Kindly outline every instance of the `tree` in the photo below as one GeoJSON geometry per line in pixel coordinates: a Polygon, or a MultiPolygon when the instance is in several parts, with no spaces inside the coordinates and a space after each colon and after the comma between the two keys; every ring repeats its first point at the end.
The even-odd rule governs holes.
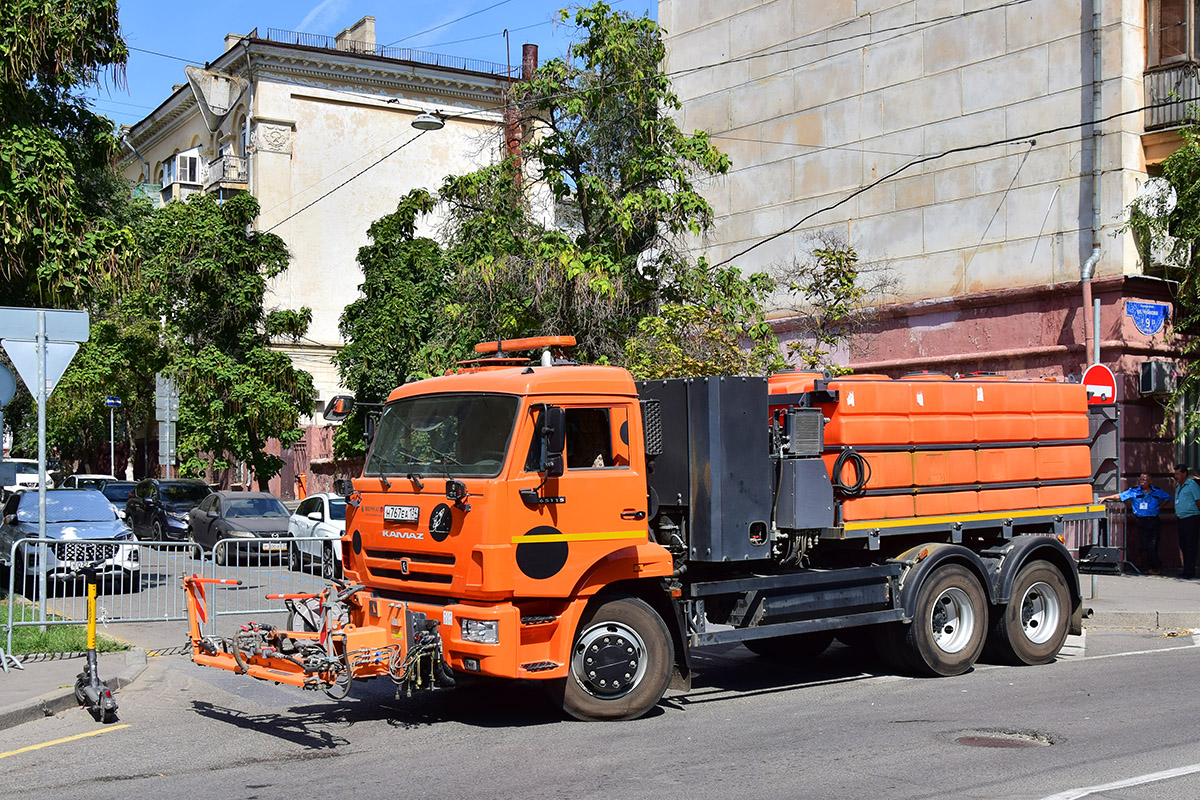
{"type": "MultiPolygon", "coordinates": [[[[358,401],[365,403],[381,403],[395,386],[402,384],[416,367],[415,358],[434,333],[439,320],[438,305],[446,295],[450,277],[441,247],[432,239],[415,237],[417,217],[433,209],[435,200],[426,190],[414,190],[400,200],[396,211],[374,222],[367,231],[372,243],[359,249],[357,260],[363,272],[362,296],[344,309],[338,328],[347,344],[333,357],[344,384],[354,389],[358,401]]],[[[363,419],[358,411],[355,416],[337,430],[335,446],[340,455],[359,455],[363,450],[363,419]]]]}
{"type": "Polygon", "coordinates": [[[0,5],[0,276],[4,281],[2,305],[56,305],[85,302],[116,279],[132,248],[131,230],[109,214],[115,184],[110,165],[119,147],[110,121],[89,111],[79,90],[109,76],[120,86],[127,49],[119,34],[116,0],[8,0],[0,5]]]}
{"type": "Polygon", "coordinates": [[[702,260],[674,287],[683,294],[660,306],[657,313],[640,319],[635,333],[625,344],[624,363],[636,378],[643,379],[714,375],[759,375],[776,371],[785,365],[776,339],[765,319],[763,303],[775,288],[775,283],[765,272],[744,278],[736,267],[711,268],[702,260]]]}
{"type": "Polygon", "coordinates": [[[268,281],[288,268],[288,253],[282,240],[273,234],[254,231],[251,226],[260,208],[255,197],[241,193],[220,205],[210,196],[196,194],[184,202],[171,202],[150,217],[141,235],[143,282],[149,314],[162,319],[170,373],[180,389],[179,449],[185,474],[200,474],[205,468],[224,469],[236,458],[250,466],[263,490],[283,466],[283,460],[264,451],[269,439],[275,438],[286,448],[300,439],[299,418],[312,412],[315,394],[311,375],[294,367],[286,354],[270,349],[271,342],[283,339],[297,340],[305,333],[311,319],[311,310],[267,310],[264,303],[268,281]]]}
{"type": "MultiPolygon", "coordinates": [[[[1165,253],[1168,276],[1178,280],[1172,326],[1174,332],[1185,335],[1179,339],[1181,350],[1181,369],[1175,392],[1169,402],[1168,407],[1182,405],[1186,412],[1178,431],[1178,436],[1193,435],[1200,427],[1200,409],[1193,400],[1200,392],[1200,371],[1194,367],[1195,357],[1200,350],[1200,340],[1194,334],[1200,327],[1200,181],[1200,125],[1194,117],[1181,131],[1183,144],[1162,162],[1162,182],[1145,192],[1128,207],[1126,228],[1135,234],[1144,263],[1149,265],[1151,252],[1165,253]]],[[[1169,428],[1173,420],[1167,414],[1162,429],[1169,428]]]]}
{"type": "Polygon", "coordinates": [[[789,362],[803,369],[819,369],[844,370],[831,360],[838,345],[853,346],[855,338],[872,318],[872,312],[895,288],[896,280],[888,262],[863,264],[856,249],[843,236],[823,230],[808,237],[809,252],[806,258],[795,260],[774,270],[776,279],[785,291],[783,302],[791,317],[790,327],[794,337],[785,346],[789,362]]]}
{"type": "MultiPolygon", "coordinates": [[[[699,280],[685,237],[709,230],[713,211],[693,181],[728,171],[729,161],[700,131],[686,136],[670,114],[681,106],[661,68],[666,46],[654,21],[616,12],[602,2],[574,13],[583,37],[567,59],[552,59],[513,89],[513,101],[527,128],[521,160],[511,157],[468,174],[447,178],[436,194],[446,219],[441,232],[444,271],[431,277],[439,320],[431,326],[432,336],[415,355],[392,356],[415,374],[434,374],[469,354],[475,341],[566,332],[578,338],[580,359],[621,364],[626,357],[625,341],[636,332],[640,320],[673,303],[732,309],[756,291],[754,282],[732,269],[715,280],[699,280]]],[[[343,370],[343,381],[356,390],[355,374],[343,370]]]]}

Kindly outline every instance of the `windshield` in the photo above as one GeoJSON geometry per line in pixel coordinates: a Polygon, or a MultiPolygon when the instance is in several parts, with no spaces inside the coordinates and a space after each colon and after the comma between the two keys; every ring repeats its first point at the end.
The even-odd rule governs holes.
{"type": "Polygon", "coordinates": [[[364,471],[364,475],[405,475],[410,473],[461,476],[493,477],[499,474],[514,426],[519,400],[516,396],[471,394],[467,395],[435,395],[409,398],[389,404],[382,415],[364,471]]]}
{"type": "Polygon", "coordinates": [[[113,502],[126,502],[137,484],[132,483],[107,483],[101,490],[103,495],[113,502]]]}
{"type": "Polygon", "coordinates": [[[278,500],[272,497],[252,497],[227,500],[225,517],[229,518],[238,517],[285,517],[289,515],[285,506],[278,500]]]}
{"type": "Polygon", "coordinates": [[[329,499],[329,511],[331,519],[337,521],[344,521],[346,518],[346,502],[344,498],[329,499]]]}
{"type": "Polygon", "coordinates": [[[211,491],[203,484],[180,483],[160,484],[159,491],[160,496],[166,503],[177,504],[182,504],[186,503],[197,504],[205,498],[211,491]]]}
{"type": "MultiPolygon", "coordinates": [[[[54,490],[46,492],[46,523],[60,523],[90,521],[112,521],[117,518],[110,501],[99,492],[94,490],[54,490]]],[[[17,511],[18,522],[38,522],[38,493],[29,492],[22,495],[17,511]]]]}
{"type": "Polygon", "coordinates": [[[94,488],[98,489],[102,488],[106,481],[112,479],[85,477],[76,477],[75,484],[77,488],[94,488]]]}

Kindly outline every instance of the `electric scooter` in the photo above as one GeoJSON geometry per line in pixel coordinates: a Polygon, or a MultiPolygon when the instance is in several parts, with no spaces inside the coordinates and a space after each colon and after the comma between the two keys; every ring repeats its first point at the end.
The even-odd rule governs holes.
{"type": "Polygon", "coordinates": [[[87,662],[83,671],[77,677],[74,689],[76,699],[99,722],[106,724],[116,721],[117,704],[110,689],[99,679],[96,645],[96,602],[98,591],[97,565],[90,565],[77,570],[86,578],[87,587],[87,662]]]}

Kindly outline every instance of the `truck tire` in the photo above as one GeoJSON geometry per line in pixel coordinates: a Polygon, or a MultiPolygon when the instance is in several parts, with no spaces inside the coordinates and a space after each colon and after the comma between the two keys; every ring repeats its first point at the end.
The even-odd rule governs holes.
{"type": "Polygon", "coordinates": [[[551,682],[550,691],[566,713],[579,720],[627,720],[642,716],[657,704],[668,687],[674,662],[672,638],[663,620],[647,603],[635,597],[622,597],[608,600],[586,610],[579,624],[571,654],[567,678],[551,682]]]}
{"type": "Polygon", "coordinates": [[[935,569],[918,588],[911,625],[887,625],[882,632],[881,653],[890,663],[914,674],[927,677],[959,675],[970,669],[978,658],[985,644],[987,625],[987,605],[986,596],[980,582],[970,570],[958,564],[946,564],[935,569]]]}
{"type": "Polygon", "coordinates": [[[1022,567],[1013,584],[1010,602],[999,610],[992,623],[989,641],[990,650],[1003,661],[1016,665],[1031,665],[1044,664],[1053,660],[1061,648],[1067,636],[1070,611],[1070,597],[1065,580],[1060,570],[1045,560],[1034,560],[1022,567]]]}
{"type": "Polygon", "coordinates": [[[776,660],[796,661],[801,662],[815,658],[823,653],[833,643],[834,631],[816,631],[764,639],[744,640],[743,645],[752,652],[759,656],[776,660]]]}

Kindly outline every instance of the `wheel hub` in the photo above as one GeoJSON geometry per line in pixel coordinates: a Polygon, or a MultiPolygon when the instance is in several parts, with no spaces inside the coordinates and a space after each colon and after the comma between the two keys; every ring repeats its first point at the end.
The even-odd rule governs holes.
{"type": "Polygon", "coordinates": [[[942,592],[934,601],[930,615],[930,624],[934,642],[942,650],[948,653],[957,653],[967,646],[973,634],[975,625],[975,613],[969,598],[963,590],[956,587],[952,587],[942,592]]]}
{"type": "Polygon", "coordinates": [[[1061,612],[1057,595],[1049,585],[1043,582],[1038,582],[1031,585],[1026,591],[1021,600],[1020,610],[1022,630],[1027,639],[1034,644],[1043,644],[1051,638],[1058,626],[1061,612]]]}
{"type": "Polygon", "coordinates": [[[635,688],[644,676],[646,669],[645,646],[640,636],[631,628],[622,624],[609,622],[595,625],[584,631],[576,645],[572,660],[572,674],[581,686],[592,695],[605,699],[615,699],[627,694],[635,688]]]}

